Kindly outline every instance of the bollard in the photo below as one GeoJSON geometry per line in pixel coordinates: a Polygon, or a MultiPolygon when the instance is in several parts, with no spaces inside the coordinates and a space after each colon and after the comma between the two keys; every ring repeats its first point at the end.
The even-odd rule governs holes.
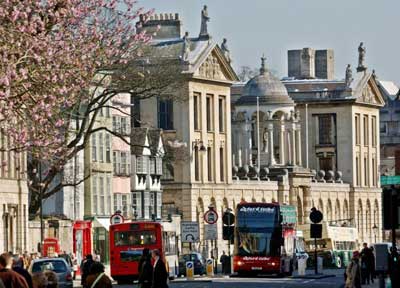
{"type": "Polygon", "coordinates": [[[194,262],[190,261],[186,262],[186,276],[187,280],[193,280],[194,276],[194,262]]]}
{"type": "Polygon", "coordinates": [[[206,272],[207,276],[212,276],[210,277],[214,276],[214,260],[210,258],[206,260],[206,272]]]}

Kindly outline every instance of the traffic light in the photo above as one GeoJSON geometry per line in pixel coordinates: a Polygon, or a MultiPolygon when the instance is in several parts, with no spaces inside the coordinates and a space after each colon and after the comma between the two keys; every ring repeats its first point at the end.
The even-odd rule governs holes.
{"type": "Polygon", "coordinates": [[[223,225],[223,240],[230,240],[232,243],[234,240],[234,226],[229,226],[223,225]]]}
{"type": "Polygon", "coordinates": [[[382,195],[383,209],[383,228],[386,230],[390,230],[394,226],[395,230],[399,228],[399,223],[398,219],[399,215],[398,211],[400,206],[399,203],[398,197],[399,193],[398,194],[398,189],[393,186],[390,188],[384,188],[383,191],[382,195]],[[394,215],[391,214],[394,213],[394,215]]]}

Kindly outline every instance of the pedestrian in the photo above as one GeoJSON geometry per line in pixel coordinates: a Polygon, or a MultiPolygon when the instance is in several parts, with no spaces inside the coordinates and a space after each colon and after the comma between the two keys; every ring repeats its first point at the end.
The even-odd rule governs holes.
{"type": "Polygon", "coordinates": [[[95,261],[91,267],[89,274],[86,279],[86,287],[93,288],[112,288],[112,283],[110,279],[105,273],[105,269],[103,264],[95,261]]]}
{"type": "Polygon", "coordinates": [[[226,274],[226,268],[227,256],[225,252],[226,251],[223,251],[221,256],[220,257],[220,261],[222,268],[223,275],[224,274],[226,274]]]}
{"type": "Polygon", "coordinates": [[[151,263],[151,256],[149,252],[149,249],[145,248],[143,252],[142,256],[139,262],[139,283],[141,288],[151,288],[152,286],[153,271],[153,267],[151,263]]]}
{"type": "Polygon", "coordinates": [[[81,285],[85,288],[89,286],[86,286],[86,277],[89,275],[91,267],[93,264],[94,263],[93,258],[91,254],[88,254],[82,262],[81,269],[81,285]]]}
{"type": "Polygon", "coordinates": [[[24,268],[24,261],[22,257],[15,257],[14,256],[12,269],[19,274],[25,279],[27,283],[29,288],[33,288],[32,278],[29,272],[25,269],[24,268]]]}
{"type": "Polygon", "coordinates": [[[161,259],[159,250],[155,249],[156,250],[152,250],[152,257],[154,262],[153,267],[152,288],[168,288],[167,281],[168,275],[165,264],[162,259],[161,259]]]}
{"type": "Polygon", "coordinates": [[[372,255],[373,257],[372,252],[368,246],[367,243],[363,243],[363,249],[362,249],[360,254],[361,258],[361,284],[363,285],[368,284],[369,286],[371,277],[372,255]]]}
{"type": "Polygon", "coordinates": [[[352,259],[348,266],[346,270],[346,279],[345,288],[361,288],[361,273],[359,257],[359,252],[354,250],[352,259]]]}
{"type": "Polygon", "coordinates": [[[373,246],[370,246],[371,256],[371,282],[374,283],[374,279],[376,278],[375,263],[375,254],[373,246]]]}
{"type": "Polygon", "coordinates": [[[12,288],[16,287],[21,288],[29,288],[29,287],[26,281],[21,275],[16,272],[12,270],[13,259],[9,253],[3,253],[0,257],[0,278],[3,282],[4,286],[7,288],[12,288]]]}

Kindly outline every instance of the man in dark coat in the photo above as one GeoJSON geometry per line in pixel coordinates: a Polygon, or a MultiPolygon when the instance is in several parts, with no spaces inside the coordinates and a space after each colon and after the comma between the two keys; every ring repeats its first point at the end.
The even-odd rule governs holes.
{"type": "Polygon", "coordinates": [[[33,288],[33,284],[31,275],[25,268],[24,270],[24,265],[23,258],[18,257],[13,259],[13,267],[12,269],[23,277],[26,281],[29,287],[29,288],[33,288]]]}
{"type": "Polygon", "coordinates": [[[9,253],[5,253],[0,256],[0,278],[3,282],[5,287],[8,288],[12,288],[16,287],[21,288],[27,288],[29,287],[26,281],[22,276],[11,269],[12,267],[13,260],[10,254],[9,253]]]}
{"type": "Polygon", "coordinates": [[[161,259],[159,250],[153,250],[152,253],[152,257],[154,262],[153,267],[153,275],[152,288],[166,288],[168,287],[167,282],[168,275],[165,264],[162,259],[161,259]]]}
{"type": "Polygon", "coordinates": [[[90,273],[91,266],[92,266],[94,262],[93,258],[91,254],[88,254],[82,262],[81,269],[81,285],[84,287],[88,287],[86,284],[86,279],[87,277],[90,273]]]}
{"type": "Polygon", "coordinates": [[[151,256],[149,252],[149,249],[145,249],[144,248],[142,257],[140,260],[139,265],[139,283],[141,288],[151,288],[152,286],[153,272],[153,267],[151,261],[151,256]]]}

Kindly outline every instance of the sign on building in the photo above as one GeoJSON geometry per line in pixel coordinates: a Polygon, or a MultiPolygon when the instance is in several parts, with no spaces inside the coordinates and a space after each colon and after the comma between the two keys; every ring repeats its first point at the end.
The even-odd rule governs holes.
{"type": "Polygon", "coordinates": [[[186,242],[191,243],[198,242],[200,241],[199,232],[199,227],[198,222],[181,222],[181,236],[182,242],[186,242]]]}
{"type": "Polygon", "coordinates": [[[205,240],[216,240],[218,237],[217,224],[209,224],[204,226],[205,228],[205,240]]]}

